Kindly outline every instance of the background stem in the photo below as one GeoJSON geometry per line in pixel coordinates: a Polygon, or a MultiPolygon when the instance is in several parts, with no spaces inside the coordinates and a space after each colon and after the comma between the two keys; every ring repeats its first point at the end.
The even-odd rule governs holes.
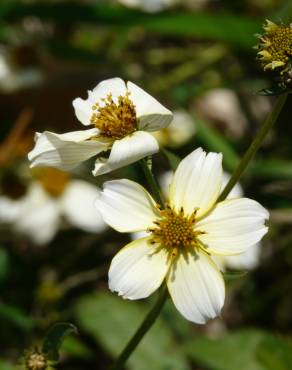
{"type": "Polygon", "coordinates": [[[263,124],[252,142],[242,158],[238,166],[232,175],[229,181],[226,185],[223,191],[219,197],[217,202],[225,200],[228,195],[240,178],[250,162],[260,147],[267,134],[277,120],[278,117],[284,105],[288,95],[284,94],[278,97],[272,111],[268,116],[263,124]]]}
{"type": "Polygon", "coordinates": [[[116,361],[113,365],[110,370],[117,370],[122,369],[127,360],[138,345],[144,336],[154,323],[156,320],[167,299],[168,295],[166,284],[164,284],[160,289],[157,301],[153,307],[149,312],[134,335],[130,340],[116,361]]]}
{"type": "Polygon", "coordinates": [[[147,158],[149,159],[143,159],[139,161],[140,164],[150,188],[154,198],[162,207],[164,203],[160,191],[159,186],[153,174],[151,169],[151,165],[152,163],[151,158],[147,158]]]}

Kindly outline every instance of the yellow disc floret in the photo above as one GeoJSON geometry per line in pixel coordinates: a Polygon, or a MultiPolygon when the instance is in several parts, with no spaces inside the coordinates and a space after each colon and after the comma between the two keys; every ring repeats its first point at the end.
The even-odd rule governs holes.
{"type": "Polygon", "coordinates": [[[268,20],[264,28],[266,32],[265,35],[260,38],[261,44],[260,42],[258,55],[265,70],[269,69],[273,70],[277,68],[284,69],[286,68],[292,56],[292,27],[290,26],[278,25],[268,20]]]}
{"type": "Polygon", "coordinates": [[[196,216],[197,210],[194,211],[190,216],[186,216],[182,207],[179,212],[177,212],[167,205],[165,209],[160,211],[161,217],[156,223],[155,221],[156,227],[149,229],[151,233],[150,244],[158,244],[162,247],[166,248],[171,251],[172,256],[176,256],[179,250],[192,246],[200,247],[197,236],[204,233],[202,232],[194,230],[194,225],[196,221],[196,216]]]}
{"type": "Polygon", "coordinates": [[[34,176],[40,183],[46,192],[51,196],[56,198],[62,195],[67,186],[70,181],[70,175],[66,172],[54,168],[46,167],[41,167],[39,168],[33,168],[32,172],[34,176]]]}
{"type": "Polygon", "coordinates": [[[104,136],[112,138],[119,139],[131,134],[137,130],[137,122],[135,106],[129,97],[129,93],[127,93],[123,96],[119,96],[117,102],[114,101],[110,93],[106,98],[102,100],[104,104],[95,103],[92,107],[93,113],[91,117],[91,122],[96,128],[100,130],[100,134],[104,136]]]}

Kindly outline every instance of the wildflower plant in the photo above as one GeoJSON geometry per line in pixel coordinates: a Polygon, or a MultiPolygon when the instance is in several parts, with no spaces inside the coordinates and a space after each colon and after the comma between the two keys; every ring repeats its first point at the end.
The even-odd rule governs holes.
{"type": "MultiPolygon", "coordinates": [[[[142,165],[151,193],[138,183],[125,179],[106,181],[98,192],[95,204],[105,223],[121,233],[145,232],[146,236],[136,239],[121,249],[112,260],[109,270],[109,288],[124,298],[132,300],[145,298],[159,289],[158,300],[113,365],[112,370],[121,369],[159,314],[169,294],[178,311],[187,319],[195,323],[202,324],[220,315],[225,300],[225,286],[220,264],[215,261],[217,257],[238,256],[246,252],[261,240],[268,230],[266,222],[269,217],[268,211],[256,201],[240,196],[226,199],[256,153],[269,130],[277,119],[285,102],[286,94],[280,97],[226,185],[223,184],[222,153],[207,153],[201,148],[195,149],[180,162],[172,178],[168,191],[163,197],[152,171],[151,161],[144,160],[159,150],[157,140],[149,133],[169,126],[173,114],[155,99],[133,83],[114,78],[99,83],[95,89],[88,92],[88,99],[77,98],[73,102],[76,116],[84,126],[92,127],[82,131],[59,134],[46,131],[42,134],[37,134],[35,148],[28,154],[32,167],[47,166],[70,169],[90,157],[97,155],[93,176],[104,174],[137,161],[142,165]],[[109,156],[105,158],[100,157],[101,152],[107,152],[109,156]]],[[[272,70],[283,66],[271,65],[272,70]]]]}

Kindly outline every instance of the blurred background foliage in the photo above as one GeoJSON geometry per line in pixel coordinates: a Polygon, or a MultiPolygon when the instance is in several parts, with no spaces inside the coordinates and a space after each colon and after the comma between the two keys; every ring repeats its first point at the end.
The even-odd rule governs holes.
{"type": "MultiPolygon", "coordinates": [[[[164,138],[165,149],[154,157],[154,171],[158,175],[177,164],[177,156],[182,157],[201,144],[206,150],[223,151],[225,170],[232,172],[257,129],[271,108],[274,99],[256,95],[257,91],[269,85],[268,77],[262,73],[255,59],[255,34],[261,32],[261,25],[266,18],[289,23],[292,18],[292,3],[288,0],[220,0],[142,1],[135,7],[116,1],[0,0],[0,134],[1,192],[19,197],[24,193],[29,181],[26,153],[32,146],[33,131],[53,130],[60,133],[80,129],[72,108],[72,99],[83,96],[101,80],[116,76],[135,82],[173,111],[183,111],[189,115],[192,125],[191,134],[181,142],[170,136],[164,138]],[[18,185],[14,190],[15,178],[18,185]]],[[[242,180],[244,194],[259,201],[271,211],[270,232],[262,244],[260,262],[251,272],[226,274],[228,292],[222,316],[202,327],[185,322],[169,301],[158,320],[129,361],[127,368],[135,370],[153,369],[158,370],[292,370],[292,297],[291,293],[292,279],[292,151],[291,100],[290,96],[276,126],[242,180]]],[[[57,321],[69,321],[78,327],[78,335],[70,335],[63,341],[59,369],[106,369],[133,333],[155,298],[139,302],[126,302],[109,292],[107,286],[107,271],[111,258],[130,238],[107,229],[101,232],[90,233],[74,228],[62,218],[57,235],[49,242],[37,245],[29,237],[17,232],[12,224],[2,223],[0,232],[0,370],[14,370],[20,365],[24,350],[41,345],[48,329],[57,321]]],[[[146,182],[136,164],[96,179],[90,175],[90,163],[77,170],[75,176],[98,186],[111,177],[125,177],[146,182]]]]}

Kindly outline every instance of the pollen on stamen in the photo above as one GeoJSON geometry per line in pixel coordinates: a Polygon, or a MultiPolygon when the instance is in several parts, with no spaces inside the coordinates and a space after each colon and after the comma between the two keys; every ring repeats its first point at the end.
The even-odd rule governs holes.
{"type": "Polygon", "coordinates": [[[196,219],[197,208],[191,215],[185,215],[184,209],[182,208],[177,212],[168,205],[166,205],[165,209],[160,211],[161,217],[159,220],[154,222],[155,227],[151,228],[148,230],[151,234],[150,244],[153,245],[157,244],[158,245],[168,249],[170,252],[172,257],[176,257],[180,250],[184,248],[200,246],[197,239],[197,236],[202,234],[205,232],[193,230],[196,219]]]}
{"type": "Polygon", "coordinates": [[[136,111],[135,107],[133,103],[129,97],[130,93],[128,92],[123,96],[119,96],[117,102],[113,100],[112,94],[108,94],[106,98],[100,99],[103,103],[101,106],[97,101],[92,107],[93,112],[91,118],[91,124],[95,125],[95,127],[99,129],[101,135],[108,137],[119,139],[131,134],[137,130],[137,122],[136,111]]]}

